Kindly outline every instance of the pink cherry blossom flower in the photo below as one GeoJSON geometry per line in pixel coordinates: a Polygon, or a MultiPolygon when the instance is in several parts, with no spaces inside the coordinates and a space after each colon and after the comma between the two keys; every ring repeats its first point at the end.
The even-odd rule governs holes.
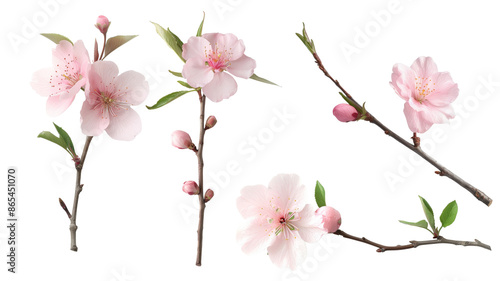
{"type": "Polygon", "coordinates": [[[255,60],[245,55],[244,56],[245,47],[242,41],[232,34],[209,33],[205,34],[201,37],[192,37],[183,46],[183,51],[182,55],[186,62],[183,68],[182,74],[187,79],[187,83],[193,87],[202,87],[205,95],[214,102],[218,102],[235,94],[237,90],[237,86],[236,82],[232,76],[225,72],[226,71],[238,77],[247,79],[253,75],[256,64],[255,60]]]}
{"type": "Polygon", "coordinates": [[[425,133],[434,123],[446,123],[455,116],[451,103],[457,98],[459,91],[458,86],[452,79],[448,72],[439,72],[435,63],[430,57],[419,57],[410,67],[400,64],[394,64],[391,85],[399,96],[406,101],[404,108],[404,113],[406,117],[408,125],[411,131],[417,133],[425,133]]]}
{"type": "Polygon", "coordinates": [[[348,104],[342,103],[344,104],[339,104],[333,108],[333,114],[339,121],[344,122],[348,122],[357,120],[358,116],[358,111],[352,106],[348,104]]]}
{"type": "Polygon", "coordinates": [[[81,109],[81,127],[84,134],[90,136],[98,136],[105,130],[111,138],[119,140],[132,140],[141,131],[142,127],[141,121],[139,115],[129,106],[141,104],[146,98],[149,91],[149,86],[143,75],[134,71],[128,71],[118,75],[119,71],[115,63],[107,61],[99,61],[92,64],[89,73],[89,78],[90,82],[87,97],[81,109]]]}
{"type": "Polygon", "coordinates": [[[88,89],[88,70],[90,67],[90,61],[88,53],[84,46],[83,42],[79,40],[73,45],[69,42],[64,40],[57,44],[52,54],[53,67],[40,70],[34,73],[31,85],[34,90],[40,95],[48,98],[46,106],[47,114],[51,116],[56,116],[61,114],[70,106],[78,92],[83,88],[88,89]]]}
{"type": "Polygon", "coordinates": [[[238,238],[242,243],[242,250],[247,253],[251,252],[263,245],[267,246],[267,252],[272,262],[277,265],[290,267],[292,270],[306,258],[306,242],[310,243],[318,241],[326,231],[322,226],[321,216],[316,216],[313,207],[305,202],[305,187],[300,184],[298,175],[280,174],[273,178],[269,184],[269,188],[262,185],[248,186],[241,190],[241,195],[237,200],[237,206],[241,214],[246,220],[246,224],[238,233],[238,238]]]}

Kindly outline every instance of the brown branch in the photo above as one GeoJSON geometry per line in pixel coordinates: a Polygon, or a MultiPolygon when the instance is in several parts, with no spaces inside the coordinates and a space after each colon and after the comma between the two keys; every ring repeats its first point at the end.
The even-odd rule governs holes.
{"type": "MultiPolygon", "coordinates": [[[[419,141],[418,137],[413,141],[416,143],[412,144],[405,140],[391,130],[374,117],[371,113],[367,112],[366,115],[367,116],[366,120],[378,126],[385,133],[424,159],[439,170],[439,175],[448,177],[464,188],[472,194],[480,201],[489,206],[491,205],[493,200],[480,190],[470,184],[449,170],[423,151],[419,145],[419,141]]],[[[338,81],[333,78],[327,71],[317,53],[312,53],[320,70],[344,93],[347,98],[359,107],[363,107],[340,85],[338,81]]]]}
{"type": "Polygon", "coordinates": [[[465,246],[474,246],[481,247],[488,250],[492,250],[490,246],[479,241],[480,240],[475,239],[475,241],[464,241],[452,240],[439,236],[433,240],[418,241],[414,240],[408,242],[411,244],[392,246],[386,246],[372,241],[364,237],[360,238],[349,234],[339,229],[334,234],[341,236],[345,238],[368,244],[377,248],[377,252],[393,251],[398,250],[404,250],[413,248],[417,248],[419,246],[439,244],[449,244],[465,246]]]}
{"type": "Polygon", "coordinates": [[[199,222],[197,234],[198,234],[198,243],[196,263],[197,266],[201,266],[202,254],[203,231],[205,204],[203,186],[203,170],[204,164],[202,152],[203,152],[205,129],[204,122],[206,96],[201,94],[201,90],[197,90],[200,97],[200,128],[199,143],[197,152],[196,152],[198,160],[198,184],[200,192],[198,195],[199,197],[200,210],[199,211],[199,222]]]}
{"type": "Polygon", "coordinates": [[[72,214],[70,218],[70,223],[71,245],[71,250],[75,251],[79,250],[76,244],[76,230],[79,228],[76,224],[78,203],[79,201],[79,196],[83,188],[83,184],[81,184],[81,175],[84,163],[91,141],[93,137],[91,136],[87,136],[85,144],[83,150],[81,160],[78,164],[75,164],[75,168],[77,172],[76,178],[76,182],[72,214]]]}

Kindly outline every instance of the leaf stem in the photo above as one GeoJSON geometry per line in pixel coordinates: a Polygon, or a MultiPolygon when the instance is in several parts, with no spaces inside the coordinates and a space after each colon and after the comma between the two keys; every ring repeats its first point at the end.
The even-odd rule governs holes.
{"type": "Polygon", "coordinates": [[[198,151],[196,152],[198,160],[198,185],[200,190],[199,197],[200,210],[199,211],[199,221],[197,235],[198,233],[198,243],[196,263],[197,266],[201,266],[202,254],[203,230],[204,219],[205,205],[203,183],[203,169],[204,165],[203,156],[203,152],[205,131],[204,121],[206,96],[201,94],[201,89],[197,90],[200,98],[200,131],[199,140],[198,151]]]}
{"type": "Polygon", "coordinates": [[[81,184],[81,175],[84,163],[91,141],[93,137],[91,136],[87,136],[85,144],[83,150],[81,160],[78,164],[74,165],[77,173],[76,176],[76,182],[74,198],[72,213],[70,219],[71,249],[73,252],[78,250],[76,243],[76,231],[78,227],[76,223],[77,215],[77,211],[80,193],[81,193],[83,188],[83,184],[81,184]]]}
{"type": "MultiPolygon", "coordinates": [[[[467,182],[449,170],[423,151],[420,146],[420,141],[416,134],[413,135],[414,144],[412,144],[395,133],[377,119],[370,113],[366,112],[367,120],[379,127],[387,135],[391,137],[424,159],[439,170],[438,174],[441,176],[446,176],[464,188],[476,197],[480,201],[489,206],[491,205],[493,200],[480,190],[467,182]]],[[[317,53],[312,53],[319,68],[324,74],[327,77],[339,88],[348,99],[358,106],[361,107],[359,103],[342,87],[340,83],[336,80],[328,73],[317,53]]]]}
{"type": "Polygon", "coordinates": [[[408,242],[411,244],[392,246],[386,246],[372,241],[364,237],[357,237],[349,234],[339,229],[335,232],[333,234],[341,236],[345,238],[353,240],[367,244],[379,248],[375,251],[380,252],[399,250],[403,250],[415,248],[419,246],[439,244],[449,244],[465,246],[474,246],[481,247],[488,250],[492,250],[490,246],[479,241],[480,240],[475,239],[475,241],[463,241],[453,240],[447,239],[441,236],[436,237],[436,239],[432,240],[419,241],[413,240],[408,242]]]}
{"type": "Polygon", "coordinates": [[[103,60],[104,52],[105,54],[105,49],[107,41],[106,42],[107,38],[107,35],[105,34],[103,34],[104,37],[103,46],[99,60],[103,60]]]}

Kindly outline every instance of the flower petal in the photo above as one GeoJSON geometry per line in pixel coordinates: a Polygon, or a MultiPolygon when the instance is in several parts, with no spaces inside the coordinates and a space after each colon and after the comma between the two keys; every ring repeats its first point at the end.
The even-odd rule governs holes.
{"type": "Polygon", "coordinates": [[[250,219],[245,221],[245,225],[242,226],[237,233],[237,241],[242,244],[242,251],[248,254],[258,249],[263,246],[268,245],[277,237],[274,235],[272,225],[269,224],[264,217],[256,217],[258,218],[250,219]]]}
{"type": "Polygon", "coordinates": [[[35,72],[32,79],[31,86],[39,95],[46,97],[52,95],[54,95],[60,92],[59,88],[56,88],[55,85],[51,84],[50,82],[52,78],[52,77],[56,76],[53,68],[45,68],[35,72]]]}
{"type": "Polygon", "coordinates": [[[426,100],[430,102],[432,105],[441,107],[442,106],[446,106],[453,102],[458,96],[459,92],[458,85],[454,83],[449,73],[447,72],[439,72],[430,77],[435,87],[435,91],[427,96],[426,100]]]}
{"type": "Polygon", "coordinates": [[[108,61],[97,61],[92,64],[89,73],[90,86],[94,91],[97,90],[100,92],[115,92],[114,82],[113,84],[114,79],[118,76],[119,71],[117,66],[114,62],[108,61]]]}
{"type": "Polygon", "coordinates": [[[243,55],[238,59],[230,62],[230,64],[227,68],[228,72],[238,77],[247,79],[251,76],[252,76],[256,67],[256,61],[253,59],[245,55],[243,55]]]}
{"type": "Polygon", "coordinates": [[[392,86],[395,91],[402,99],[407,100],[412,96],[412,93],[415,86],[415,72],[410,68],[405,65],[401,64],[395,64],[393,67],[393,72],[391,76],[392,81],[388,83],[392,86]]]}
{"type": "Polygon", "coordinates": [[[438,72],[438,70],[437,66],[431,57],[422,57],[424,56],[417,58],[413,64],[411,65],[411,69],[415,70],[416,75],[422,78],[428,78],[432,76],[434,74],[438,72]]]}
{"type": "Polygon", "coordinates": [[[81,128],[84,135],[91,136],[97,136],[101,134],[108,126],[110,121],[108,117],[107,111],[105,112],[102,111],[102,108],[98,108],[94,109],[92,105],[86,101],[83,104],[81,111],[81,128]]]}
{"type": "Polygon", "coordinates": [[[216,48],[220,50],[229,52],[231,56],[230,60],[236,60],[240,58],[244,54],[245,48],[243,41],[238,39],[235,35],[230,33],[226,34],[216,33],[208,33],[201,36],[208,40],[212,46],[212,48],[216,48]]]}
{"type": "Polygon", "coordinates": [[[194,88],[201,87],[205,86],[212,81],[214,77],[214,73],[211,68],[206,65],[205,61],[194,58],[187,60],[183,68],[182,74],[184,78],[186,78],[188,84],[194,88]]]}
{"type": "Polygon", "coordinates": [[[66,92],[62,94],[51,96],[47,99],[46,107],[46,111],[48,115],[53,117],[62,114],[71,104],[75,98],[76,95],[80,90],[86,83],[86,79],[81,79],[83,80],[78,81],[75,85],[66,92]]]}
{"type": "Polygon", "coordinates": [[[207,53],[211,53],[212,49],[209,41],[202,37],[198,37],[194,36],[189,38],[187,43],[183,44],[182,49],[183,49],[182,56],[186,61],[191,59],[198,60],[206,61],[206,57],[207,53]]]}
{"type": "Polygon", "coordinates": [[[303,262],[306,257],[307,249],[304,241],[298,237],[296,238],[293,236],[288,239],[285,238],[284,235],[279,235],[274,241],[271,246],[267,248],[269,257],[273,263],[281,267],[288,267],[294,270],[299,264],[303,262]]]}
{"type": "Polygon", "coordinates": [[[116,91],[120,92],[121,101],[131,105],[138,105],[142,103],[146,98],[149,92],[149,85],[145,79],[144,75],[141,74],[135,71],[126,71],[118,76],[115,80],[116,91]]]}
{"type": "MultiPolygon", "coordinates": [[[[211,101],[215,102],[219,102],[230,97],[236,93],[237,89],[237,84],[232,76],[224,72],[220,72],[214,74],[212,81],[203,87],[203,92],[211,101]]],[[[187,82],[192,86],[191,83],[187,82]]]]}
{"type": "Polygon", "coordinates": [[[271,193],[270,193],[268,188],[262,185],[257,185],[253,186],[249,186],[245,187],[241,190],[241,196],[237,198],[237,207],[239,211],[244,218],[248,218],[254,216],[259,216],[259,214],[263,214],[265,217],[270,216],[274,210],[270,209],[270,201],[269,203],[271,193]]]}
{"type": "Polygon", "coordinates": [[[293,174],[279,174],[273,178],[269,184],[269,188],[274,192],[275,196],[274,200],[276,206],[287,211],[298,212],[302,210],[305,204],[305,187],[300,183],[300,179],[297,175],[293,174]]]}
{"type": "Polygon", "coordinates": [[[404,105],[404,113],[406,117],[407,121],[409,127],[412,132],[421,133],[423,133],[427,131],[433,124],[433,123],[428,121],[424,116],[425,115],[425,111],[421,111],[419,112],[414,109],[410,106],[408,102],[407,101],[404,105]]]}
{"type": "Polygon", "coordinates": [[[116,140],[123,140],[128,141],[132,140],[140,133],[142,129],[142,125],[141,120],[137,112],[131,108],[127,107],[128,108],[122,108],[116,112],[114,116],[110,114],[110,120],[109,125],[106,129],[106,131],[110,137],[116,140]]]}
{"type": "Polygon", "coordinates": [[[300,219],[292,223],[297,227],[297,228],[301,238],[306,242],[311,243],[317,242],[323,235],[328,232],[322,227],[322,218],[315,215],[315,210],[313,206],[309,204],[306,204],[302,211],[299,214],[300,219]]]}

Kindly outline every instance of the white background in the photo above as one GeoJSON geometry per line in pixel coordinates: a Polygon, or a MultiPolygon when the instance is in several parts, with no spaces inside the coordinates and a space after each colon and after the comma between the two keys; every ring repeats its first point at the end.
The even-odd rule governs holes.
{"type": "MultiPolygon", "coordinates": [[[[439,281],[498,280],[500,273],[498,163],[499,151],[498,114],[500,87],[500,44],[498,8],[494,1],[474,1],[474,5],[456,1],[307,1],[248,1],[226,0],[192,1],[128,1],[10,1],[1,8],[2,52],[1,167],[17,166],[19,178],[19,230],[18,275],[7,273],[6,264],[1,266],[1,280],[91,280],[114,281],[149,280],[234,280],[426,280],[439,281]],[[68,111],[54,119],[45,114],[45,99],[37,95],[29,85],[33,71],[50,66],[53,44],[37,33],[60,33],[74,40],[82,39],[91,54],[94,37],[102,44],[100,33],[92,26],[101,13],[112,21],[108,35],[141,35],[107,57],[118,64],[120,71],[135,70],[147,76],[152,91],[144,104],[151,105],[167,93],[182,89],[168,70],[181,71],[182,63],[156,33],[151,21],[170,28],[184,41],[196,33],[203,11],[207,12],[204,32],[234,33],[246,43],[246,54],[257,61],[256,73],[281,85],[275,87],[253,81],[237,80],[239,88],[235,96],[218,104],[207,102],[207,115],[216,115],[220,123],[206,134],[205,161],[206,186],[215,189],[215,196],[206,209],[203,267],[195,267],[197,212],[196,200],[180,191],[183,181],[197,179],[196,159],[192,152],[171,147],[170,133],[177,129],[188,131],[196,143],[198,132],[198,102],[195,94],[189,94],[161,109],[149,111],[142,105],[136,108],[143,121],[143,132],[132,142],[116,141],[104,134],[93,141],[84,169],[78,217],[78,252],[69,251],[69,221],[57,202],[60,196],[72,207],[75,173],[68,155],[55,145],[35,137],[43,130],[55,131],[51,122],[56,122],[70,133],[80,154],[85,139],[79,128],[79,111],[84,96],[80,94],[68,111]],[[245,185],[266,184],[278,173],[297,173],[308,188],[312,204],[315,180],[320,180],[326,189],[327,203],[342,212],[344,231],[390,245],[431,238],[429,232],[398,223],[399,219],[417,221],[424,218],[417,195],[424,196],[434,208],[437,218],[448,202],[457,200],[459,208],[457,221],[442,232],[444,237],[461,240],[478,239],[493,246],[491,252],[480,248],[438,245],[397,252],[376,253],[373,247],[332,235],[323,238],[321,244],[309,245],[308,260],[294,272],[273,266],[264,249],[255,255],[244,255],[234,237],[242,220],[234,203],[245,185]],[[433,167],[413,157],[409,151],[366,122],[340,123],[331,114],[332,108],[341,101],[338,91],[317,68],[312,57],[294,33],[300,31],[304,21],[326,67],[359,102],[366,101],[368,109],[389,127],[409,140],[410,134],[402,111],[404,103],[388,84],[394,63],[410,64],[419,56],[432,56],[441,71],[449,71],[461,90],[454,104],[458,117],[449,125],[437,125],[421,136],[424,148],[442,163],[496,200],[489,209],[450,179],[435,176],[433,167]],[[349,45],[356,52],[347,56],[342,49],[349,45]],[[250,145],[251,139],[257,139],[257,146],[250,145]],[[279,119],[285,110],[288,119],[279,119]],[[492,81],[487,88],[484,81],[492,81]]],[[[4,226],[0,230],[0,253],[5,259],[7,230],[4,226]]],[[[4,188],[0,206],[6,211],[4,188]]]]}

